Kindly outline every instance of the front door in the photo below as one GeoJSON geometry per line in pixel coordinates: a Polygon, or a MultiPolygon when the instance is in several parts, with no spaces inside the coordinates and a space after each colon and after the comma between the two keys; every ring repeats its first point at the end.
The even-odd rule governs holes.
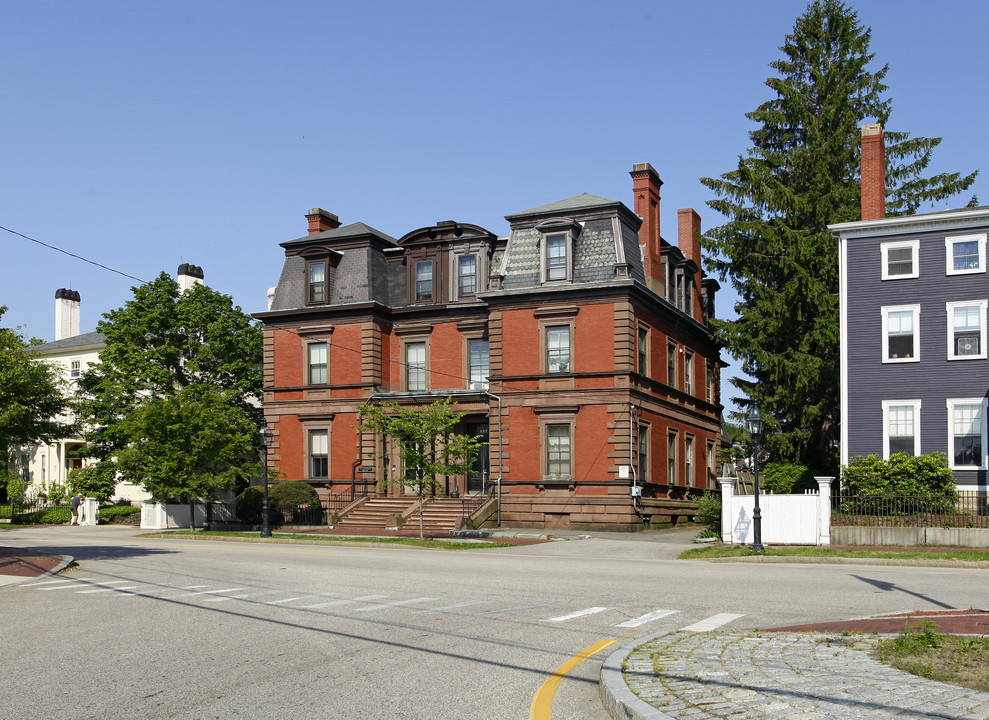
{"type": "MultiPolygon", "coordinates": [[[[489,445],[483,445],[479,449],[478,453],[467,476],[467,494],[483,494],[486,490],[486,484],[489,472],[489,445]]],[[[486,443],[489,436],[489,428],[487,423],[468,423],[466,427],[467,434],[479,438],[486,443]]]]}

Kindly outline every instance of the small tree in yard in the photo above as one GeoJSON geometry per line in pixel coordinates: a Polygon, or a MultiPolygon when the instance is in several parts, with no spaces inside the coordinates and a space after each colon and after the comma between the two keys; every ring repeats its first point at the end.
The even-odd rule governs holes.
{"type": "Polygon", "coordinates": [[[929,513],[947,513],[952,511],[959,497],[957,491],[953,474],[948,466],[946,454],[938,452],[926,455],[912,456],[902,453],[893,453],[887,461],[876,455],[853,458],[848,466],[842,468],[842,485],[845,492],[853,496],[853,507],[845,508],[868,514],[880,507],[889,508],[900,514],[907,513],[909,500],[898,502],[896,497],[921,498],[919,507],[929,513]]]}
{"type": "MultiPolygon", "coordinates": [[[[403,407],[394,402],[362,407],[359,431],[379,433],[396,444],[401,463],[401,476],[389,477],[386,470],[386,481],[412,487],[418,499],[420,537],[424,536],[422,515],[424,496],[441,485],[436,475],[455,475],[467,473],[484,441],[476,437],[452,432],[453,427],[466,415],[466,411],[456,413],[452,408],[452,398],[448,397],[421,409],[416,407],[403,407]]],[[[379,458],[388,461],[387,453],[379,458]]],[[[369,453],[369,457],[375,457],[375,453],[369,453]]]]}
{"type": "Polygon", "coordinates": [[[193,502],[198,498],[210,498],[219,490],[228,489],[234,485],[238,476],[247,476],[260,471],[257,463],[250,461],[255,426],[250,418],[239,408],[222,397],[221,393],[208,387],[192,385],[169,397],[152,399],[119,424],[117,433],[130,441],[118,454],[115,465],[129,477],[140,478],[143,485],[155,498],[175,498],[188,503],[190,508],[190,529],[194,528],[193,502]]]}

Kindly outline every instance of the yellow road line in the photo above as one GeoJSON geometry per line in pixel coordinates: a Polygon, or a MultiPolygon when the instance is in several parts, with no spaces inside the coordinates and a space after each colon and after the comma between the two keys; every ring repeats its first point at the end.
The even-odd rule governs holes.
{"type": "Polygon", "coordinates": [[[550,720],[551,716],[552,704],[556,691],[562,680],[582,662],[598,652],[636,633],[629,633],[619,638],[602,640],[587,648],[572,657],[556,669],[552,675],[543,684],[534,696],[530,709],[530,720],[550,720]]]}

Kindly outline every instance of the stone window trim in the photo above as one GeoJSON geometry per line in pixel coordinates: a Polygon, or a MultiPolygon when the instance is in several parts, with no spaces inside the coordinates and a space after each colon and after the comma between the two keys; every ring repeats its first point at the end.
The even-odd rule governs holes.
{"type": "Polygon", "coordinates": [[[910,305],[885,306],[881,307],[882,345],[882,363],[908,363],[920,361],[920,305],[915,303],[910,305]],[[901,352],[899,347],[891,348],[891,339],[905,338],[911,336],[911,346],[907,354],[901,358],[901,352]],[[903,322],[909,317],[910,323],[903,322]]]}
{"type": "MultiPolygon", "coordinates": [[[[458,329],[461,333],[462,361],[462,374],[466,389],[488,390],[490,379],[476,380],[483,383],[483,388],[473,388],[475,380],[472,376],[471,349],[472,343],[480,341],[488,342],[487,323],[465,323],[458,323],[458,329]]],[[[490,347],[488,357],[488,373],[490,373],[490,347]]]]}
{"type": "Polygon", "coordinates": [[[989,398],[983,397],[969,398],[946,398],[947,416],[948,456],[949,467],[954,470],[987,470],[986,458],[987,444],[987,406],[989,398]],[[962,464],[957,461],[960,448],[957,441],[965,437],[979,438],[978,464],[962,464]],[[978,421],[978,425],[973,433],[963,433],[958,431],[966,428],[962,427],[966,422],[964,415],[959,415],[956,422],[956,411],[961,412],[975,409],[977,416],[968,419],[968,422],[978,421]]]}
{"type": "Polygon", "coordinates": [[[541,308],[534,311],[534,317],[538,320],[539,330],[539,336],[540,374],[557,376],[570,374],[574,373],[576,320],[579,309],[575,306],[562,306],[558,307],[541,308]],[[550,371],[549,354],[547,339],[547,333],[552,328],[567,328],[569,332],[569,362],[566,370],[550,371]]]}
{"type": "Polygon", "coordinates": [[[329,381],[329,343],[325,340],[307,342],[305,350],[306,372],[306,381],[308,385],[327,385],[329,381]]]}
{"type": "Polygon", "coordinates": [[[956,236],[945,237],[946,275],[953,275],[986,273],[986,233],[956,236]],[[969,247],[971,243],[975,245],[974,252],[961,256],[965,246],[969,247]]]}
{"type": "Polygon", "coordinates": [[[667,455],[666,459],[667,467],[667,485],[671,487],[678,486],[679,458],[679,431],[674,428],[668,428],[667,433],[667,455]]]}
{"type": "MultiPolygon", "coordinates": [[[[890,438],[899,438],[912,437],[912,448],[910,454],[914,456],[920,456],[921,438],[921,399],[906,399],[904,400],[885,400],[881,401],[883,438],[882,454],[883,460],[888,460],[891,454],[901,450],[891,450],[890,438]],[[892,433],[893,425],[902,425],[909,419],[910,435],[892,433]],[[901,414],[902,408],[910,408],[909,416],[901,414]]],[[[900,431],[905,428],[899,426],[900,431]]]]}
{"type": "Polygon", "coordinates": [[[694,359],[695,355],[692,350],[685,348],[683,350],[684,361],[683,374],[683,391],[688,395],[693,395],[694,375],[694,359]]]}
{"type": "Polygon", "coordinates": [[[574,474],[574,453],[576,445],[577,406],[557,406],[553,407],[533,408],[538,417],[538,425],[540,441],[540,474],[542,482],[572,482],[574,474]],[[550,427],[560,428],[565,426],[568,430],[569,454],[569,472],[553,474],[549,473],[550,457],[550,427]]]}
{"type": "Polygon", "coordinates": [[[919,278],[919,239],[883,242],[880,247],[881,259],[881,280],[897,280],[919,278]],[[904,251],[908,251],[909,261],[904,258],[904,251]]]}
{"type": "Polygon", "coordinates": [[[644,484],[650,482],[649,461],[651,457],[651,424],[647,422],[638,422],[637,427],[636,450],[636,465],[639,483],[644,484]]]}
{"type": "Polygon", "coordinates": [[[431,344],[428,336],[402,336],[401,343],[401,390],[407,392],[427,392],[430,388],[430,348],[431,344]],[[409,362],[409,354],[413,345],[423,345],[422,369],[423,373],[422,387],[412,387],[410,371],[412,368],[409,362]]]}
{"type": "Polygon", "coordinates": [[[454,301],[469,302],[477,300],[476,295],[487,290],[487,279],[489,271],[487,254],[484,248],[469,246],[452,249],[450,253],[450,265],[449,276],[450,280],[449,297],[454,301]],[[468,293],[463,293],[461,286],[461,260],[472,255],[474,259],[474,289],[468,293]]]}
{"type": "Polygon", "coordinates": [[[298,333],[301,343],[302,376],[306,385],[314,385],[311,379],[311,363],[310,348],[315,345],[326,344],[326,367],[325,371],[326,379],[324,383],[314,383],[319,386],[330,384],[330,368],[331,336],[335,326],[324,324],[319,325],[300,328],[298,333]]]}
{"type": "Polygon", "coordinates": [[[979,300],[950,302],[946,302],[947,324],[947,357],[948,361],[986,359],[987,313],[989,306],[989,300],[979,300]],[[973,318],[975,323],[969,322],[959,327],[958,323],[973,318]]]}
{"type": "Polygon", "coordinates": [[[305,479],[313,481],[320,481],[329,482],[331,475],[329,470],[331,466],[332,432],[332,415],[315,417],[302,421],[302,417],[300,417],[305,445],[305,479]],[[314,455],[314,446],[314,434],[325,433],[325,456],[321,453],[314,455]],[[325,464],[326,470],[325,475],[317,473],[317,466],[315,460],[326,457],[321,464],[325,464]]]}
{"type": "Polygon", "coordinates": [[[684,486],[690,488],[695,487],[696,474],[695,451],[695,435],[687,433],[684,436],[684,486]]]}
{"type": "Polygon", "coordinates": [[[673,388],[677,388],[677,357],[679,353],[679,347],[677,342],[673,341],[668,341],[667,346],[667,356],[666,360],[667,370],[667,385],[673,388]]]}
{"type": "Polygon", "coordinates": [[[542,284],[559,284],[573,282],[574,254],[575,241],[581,227],[578,222],[570,218],[555,218],[540,223],[535,228],[540,234],[539,244],[540,264],[540,276],[542,284]]]}

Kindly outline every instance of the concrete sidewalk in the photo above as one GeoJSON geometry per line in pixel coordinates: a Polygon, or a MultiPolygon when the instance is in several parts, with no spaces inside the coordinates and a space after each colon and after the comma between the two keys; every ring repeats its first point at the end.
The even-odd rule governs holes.
{"type": "Polygon", "coordinates": [[[613,719],[702,720],[721,718],[760,720],[879,718],[956,718],[960,720],[986,720],[989,716],[989,694],[913,676],[875,661],[868,653],[879,639],[879,635],[843,633],[892,633],[927,620],[937,623],[940,633],[983,635],[989,630],[989,613],[980,609],[895,615],[747,632],[666,632],[610,655],[601,669],[600,696],[613,719]]]}

